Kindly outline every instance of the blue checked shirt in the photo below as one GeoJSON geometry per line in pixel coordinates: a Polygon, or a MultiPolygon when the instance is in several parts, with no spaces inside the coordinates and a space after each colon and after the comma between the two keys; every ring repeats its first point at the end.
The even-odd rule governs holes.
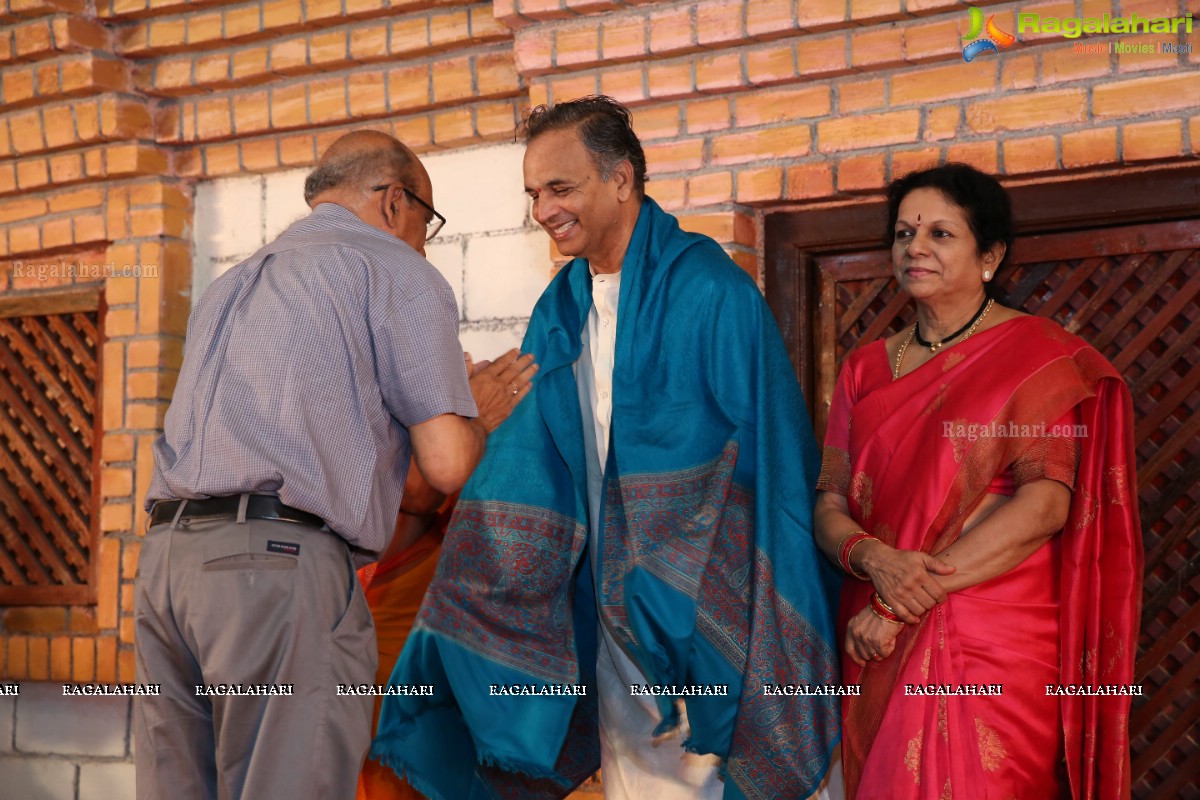
{"type": "Polygon", "coordinates": [[[341,206],[323,203],[270,244],[213,282],[193,311],[189,323],[183,364],[162,434],[154,443],[155,469],[146,501],[147,510],[158,500],[234,495],[246,492],[277,494],[283,503],[320,516],[356,549],[359,561],[382,552],[392,534],[410,458],[409,427],[444,413],[476,416],[458,336],[458,312],[451,288],[434,267],[406,244],[365,223],[341,206]]]}

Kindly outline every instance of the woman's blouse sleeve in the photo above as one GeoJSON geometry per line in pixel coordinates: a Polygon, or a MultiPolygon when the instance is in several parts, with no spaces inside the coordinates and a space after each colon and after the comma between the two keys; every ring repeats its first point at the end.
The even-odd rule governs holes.
{"type": "Polygon", "coordinates": [[[822,460],[822,467],[817,483],[817,491],[828,491],[847,496],[850,489],[850,466],[849,441],[851,418],[850,413],[854,403],[854,380],[849,358],[840,373],[834,389],[827,425],[822,460]]]}
{"type": "Polygon", "coordinates": [[[1025,484],[1044,479],[1056,480],[1074,490],[1080,454],[1078,422],[1080,418],[1077,408],[1073,408],[1048,429],[1046,437],[1037,438],[1011,465],[1014,486],[1019,487],[1025,484]]]}

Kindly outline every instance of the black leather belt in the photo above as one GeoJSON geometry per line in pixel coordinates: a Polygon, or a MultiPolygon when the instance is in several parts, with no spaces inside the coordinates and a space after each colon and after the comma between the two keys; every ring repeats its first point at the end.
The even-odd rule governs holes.
{"type": "MultiPolygon", "coordinates": [[[[155,503],[150,515],[150,525],[169,524],[173,521],[181,503],[187,502],[180,519],[237,519],[240,495],[205,499],[162,501],[155,503]]],[[[291,522],[315,528],[323,528],[326,524],[321,517],[283,504],[277,497],[266,495],[249,495],[245,518],[291,522]]]]}

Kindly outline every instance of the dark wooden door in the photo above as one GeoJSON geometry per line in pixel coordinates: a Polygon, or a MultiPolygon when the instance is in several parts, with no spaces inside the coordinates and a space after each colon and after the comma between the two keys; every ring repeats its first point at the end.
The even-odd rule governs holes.
{"type": "MultiPolygon", "coordinates": [[[[1200,438],[1200,176],[1195,169],[1089,183],[1012,191],[1023,231],[1014,248],[1014,263],[998,277],[1004,304],[1053,319],[1091,343],[1115,365],[1130,387],[1135,407],[1139,503],[1146,555],[1143,618],[1135,676],[1146,695],[1135,700],[1130,725],[1135,797],[1200,797],[1200,754],[1194,730],[1200,713],[1200,438]],[[1152,185],[1156,197],[1139,189],[1152,185]]],[[[823,433],[834,382],[842,360],[853,349],[911,324],[915,311],[893,280],[889,253],[880,243],[884,208],[878,201],[827,212],[829,220],[796,213],[767,216],[767,294],[788,341],[819,432],[823,433]],[[823,245],[816,233],[823,229],[837,231],[838,241],[823,245]]]]}

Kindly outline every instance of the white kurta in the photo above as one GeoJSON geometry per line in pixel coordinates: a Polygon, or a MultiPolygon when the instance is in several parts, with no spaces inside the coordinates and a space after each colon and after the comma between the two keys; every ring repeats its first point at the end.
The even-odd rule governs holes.
{"type": "MultiPolygon", "coordinates": [[[[653,732],[662,719],[652,697],[630,695],[630,685],[648,683],[646,678],[618,644],[607,627],[601,624],[597,661],[597,687],[600,717],[601,765],[606,800],[720,800],[724,787],[718,773],[719,757],[689,753],[681,747],[688,734],[686,711],[680,700],[681,723],[676,732],[654,740],[653,732]]],[[[593,301],[584,330],[581,355],[574,368],[583,420],[589,508],[589,550],[594,571],[598,563],[597,543],[605,464],[611,439],[612,386],[621,273],[593,275],[592,289],[593,301]]],[[[841,800],[844,796],[839,752],[835,757],[823,784],[813,796],[825,800],[841,800]]]]}
{"type": "MultiPolygon", "coordinates": [[[[597,685],[600,716],[601,764],[606,799],[615,800],[719,800],[724,789],[718,775],[719,758],[711,755],[702,756],[686,752],[681,745],[687,733],[686,714],[678,731],[655,742],[652,732],[662,720],[652,697],[631,696],[630,685],[647,683],[647,679],[621,648],[607,628],[601,624],[597,663],[597,685]]],[[[618,273],[593,275],[593,302],[583,336],[583,349],[575,369],[584,424],[590,524],[589,547],[593,566],[598,564],[596,548],[603,483],[603,470],[608,456],[612,411],[612,375],[614,362],[620,277],[618,273]]]]}

